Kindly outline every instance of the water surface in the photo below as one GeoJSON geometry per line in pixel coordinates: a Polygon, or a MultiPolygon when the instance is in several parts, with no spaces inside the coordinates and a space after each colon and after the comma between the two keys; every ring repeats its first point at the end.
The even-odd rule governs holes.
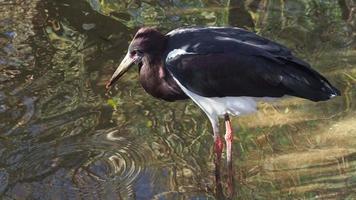
{"type": "Polygon", "coordinates": [[[140,26],[156,26],[163,32],[186,25],[221,26],[239,26],[286,45],[297,55],[310,63],[342,91],[342,96],[326,102],[316,103],[296,98],[287,98],[277,102],[259,104],[259,113],[232,119],[235,132],[234,151],[234,164],[236,199],[356,199],[356,107],[354,103],[356,78],[356,5],[352,0],[324,1],[287,0],[211,1],[176,1],[45,0],[11,1],[0,2],[0,199],[217,199],[215,194],[212,140],[210,124],[202,111],[190,101],[182,101],[171,103],[160,101],[146,94],[137,81],[137,70],[130,70],[109,94],[103,87],[125,54],[130,40],[140,26]]]}

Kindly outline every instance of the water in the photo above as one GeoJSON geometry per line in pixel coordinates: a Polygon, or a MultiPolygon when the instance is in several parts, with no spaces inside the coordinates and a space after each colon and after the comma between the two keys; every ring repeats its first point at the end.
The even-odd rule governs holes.
{"type": "Polygon", "coordinates": [[[38,0],[26,1],[0,1],[0,197],[4,199],[216,199],[215,188],[211,128],[206,116],[190,100],[171,103],[159,101],[146,94],[137,81],[137,71],[132,70],[122,78],[110,93],[106,94],[104,86],[124,54],[133,35],[141,25],[156,26],[164,32],[185,25],[230,25],[243,27],[269,38],[283,43],[327,77],[342,91],[342,96],[327,102],[316,103],[295,98],[289,98],[273,103],[259,105],[260,111],[253,115],[232,119],[236,137],[234,144],[234,164],[236,199],[356,199],[356,120],[354,99],[356,95],[356,52],[355,39],[356,21],[355,4],[354,0],[326,1],[283,1],[267,0],[239,1],[152,1],[38,0]]]}

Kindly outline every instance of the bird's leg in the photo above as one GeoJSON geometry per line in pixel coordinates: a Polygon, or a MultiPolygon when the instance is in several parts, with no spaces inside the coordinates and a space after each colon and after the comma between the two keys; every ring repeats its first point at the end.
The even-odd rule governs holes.
{"type": "Polygon", "coordinates": [[[233,179],[232,158],[232,149],[233,135],[231,122],[228,114],[225,114],[225,121],[226,131],[225,135],[226,147],[226,151],[228,174],[228,178],[227,182],[229,195],[232,196],[233,196],[234,192],[233,179]]]}
{"type": "Polygon", "coordinates": [[[226,145],[227,151],[226,149],[227,163],[228,167],[232,166],[232,144],[233,138],[231,122],[228,114],[225,114],[225,124],[226,128],[225,139],[226,145]]]}
{"type": "Polygon", "coordinates": [[[214,147],[215,159],[214,157],[215,171],[215,175],[216,191],[216,195],[221,197],[222,193],[221,176],[220,174],[221,158],[223,147],[223,143],[219,133],[218,119],[215,119],[209,118],[212,124],[213,129],[214,147]]]}
{"type": "Polygon", "coordinates": [[[219,170],[221,162],[221,156],[223,148],[223,143],[221,138],[219,134],[214,132],[214,145],[215,157],[216,173],[216,179],[220,181],[220,174],[219,170]]]}

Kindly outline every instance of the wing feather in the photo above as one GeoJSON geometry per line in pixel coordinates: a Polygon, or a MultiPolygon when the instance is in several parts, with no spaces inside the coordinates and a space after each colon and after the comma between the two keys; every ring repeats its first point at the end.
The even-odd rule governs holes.
{"type": "Polygon", "coordinates": [[[311,68],[309,64],[293,56],[291,52],[284,46],[242,29],[230,28],[196,28],[194,29],[186,29],[179,32],[168,34],[168,48],[166,55],[167,58],[165,64],[167,68],[186,88],[195,93],[207,97],[242,96],[265,97],[279,97],[285,95],[292,95],[316,101],[329,99],[332,94],[336,95],[340,92],[335,88],[322,76],[311,68]],[[172,57],[167,55],[172,55],[173,51],[180,52],[172,57]]]}

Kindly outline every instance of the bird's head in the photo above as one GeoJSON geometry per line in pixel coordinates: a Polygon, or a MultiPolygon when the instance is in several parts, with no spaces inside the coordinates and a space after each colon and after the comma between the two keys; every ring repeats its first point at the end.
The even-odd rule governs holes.
{"type": "Polygon", "coordinates": [[[127,53],[114,73],[111,78],[106,85],[106,88],[109,89],[128,69],[135,64],[141,67],[143,65],[148,64],[153,61],[154,58],[159,55],[164,51],[165,45],[165,36],[154,28],[141,28],[135,35],[128,48],[127,53]]]}

